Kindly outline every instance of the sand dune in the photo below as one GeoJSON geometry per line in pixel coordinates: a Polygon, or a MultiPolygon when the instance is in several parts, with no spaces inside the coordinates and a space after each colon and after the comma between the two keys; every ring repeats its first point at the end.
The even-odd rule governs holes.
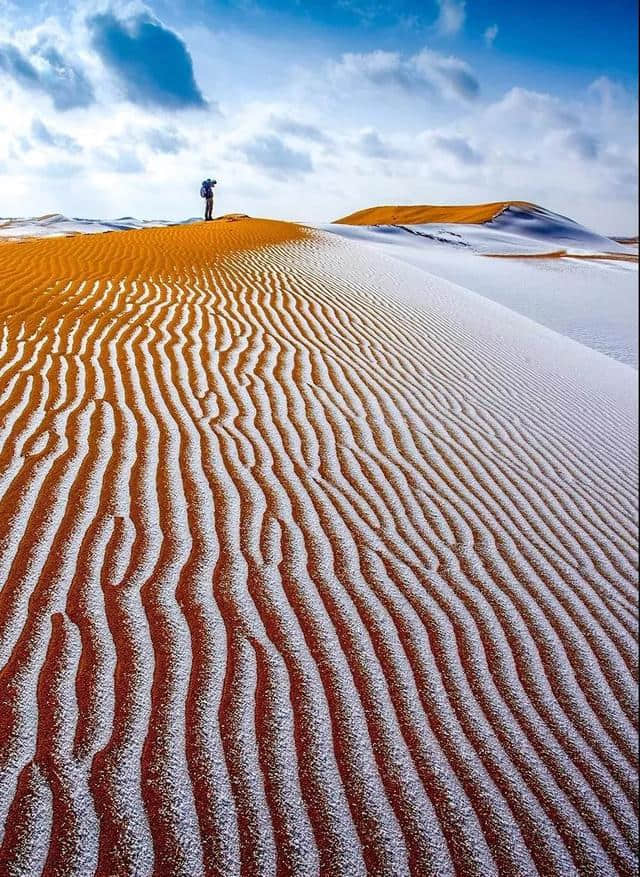
{"type": "Polygon", "coordinates": [[[540,207],[510,205],[491,221],[479,224],[453,223],[431,223],[415,225],[364,225],[326,224],[321,229],[422,269],[430,275],[440,276],[500,303],[546,326],[636,367],[638,362],[638,332],[637,255],[629,248],[570,219],[540,207]]]}
{"type": "Polygon", "coordinates": [[[46,214],[38,217],[26,218],[0,218],[0,242],[4,240],[19,240],[33,238],[68,236],[83,234],[92,234],[155,227],[165,227],[199,221],[198,217],[178,223],[161,220],[154,220],[146,221],[127,216],[111,220],[101,220],[82,218],[70,218],[60,214],[46,214]]]}
{"type": "Polygon", "coordinates": [[[488,254],[497,249],[500,254],[526,255],[532,253],[556,256],[561,246],[570,253],[586,251],[599,254],[619,253],[629,257],[629,247],[612,238],[596,233],[577,222],[540,206],[523,202],[501,202],[493,204],[452,207],[419,207],[375,208],[365,210],[325,227],[328,231],[340,226],[339,233],[350,233],[344,226],[388,229],[399,228],[415,234],[445,242],[470,246],[488,254]]]}
{"type": "MultiPolygon", "coordinates": [[[[7,240],[27,240],[33,238],[72,236],[82,234],[92,234],[145,229],[157,227],[169,227],[200,222],[200,217],[193,217],[179,222],[163,220],[140,220],[129,216],[108,220],[80,218],[70,218],[60,214],[49,214],[31,218],[0,218],[0,242],[7,240]]],[[[236,221],[247,218],[246,214],[234,213],[216,217],[216,221],[236,221]]]]}
{"type": "Polygon", "coordinates": [[[335,236],[285,223],[243,220],[4,244],[0,250],[0,874],[201,875],[633,875],[637,867],[637,532],[635,373],[629,368],[447,282],[335,236]]]}
{"type": "Polygon", "coordinates": [[[515,201],[506,201],[474,205],[461,205],[439,206],[430,205],[388,206],[381,206],[363,209],[343,218],[334,221],[338,224],[355,225],[413,225],[431,223],[484,223],[493,219],[509,206],[533,207],[529,202],[515,201]]]}

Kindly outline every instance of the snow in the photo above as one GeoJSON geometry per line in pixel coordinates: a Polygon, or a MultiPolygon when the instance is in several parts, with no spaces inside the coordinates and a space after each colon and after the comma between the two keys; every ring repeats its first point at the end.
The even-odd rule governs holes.
{"type": "Polygon", "coordinates": [[[438,277],[444,278],[505,306],[543,325],[623,362],[638,368],[638,328],[637,265],[627,261],[560,258],[492,258],[488,255],[542,254],[566,250],[568,255],[631,254],[637,250],[591,231],[570,220],[539,208],[509,207],[489,223],[475,225],[461,224],[436,224],[412,226],[350,226],[332,223],[320,227],[324,230],[359,242],[438,277]]]}
{"type": "MultiPolygon", "coordinates": [[[[493,300],[543,325],[620,361],[638,368],[638,324],[637,265],[627,261],[575,259],[569,257],[607,254],[628,255],[637,253],[637,246],[622,243],[590,230],[568,218],[536,206],[527,207],[511,205],[489,222],[482,224],[439,223],[410,226],[352,226],[329,223],[319,228],[374,247],[379,251],[493,300]],[[567,253],[566,258],[489,258],[493,255],[509,256],[556,253],[561,250],[567,253]]],[[[200,221],[198,217],[175,223],[164,220],[141,220],[127,216],[112,220],[69,218],[58,213],[39,217],[0,219],[0,238],[48,237],[187,224],[200,221]]]]}
{"type": "Polygon", "coordinates": [[[90,219],[82,218],[69,218],[61,214],[50,214],[39,217],[25,218],[0,218],[0,238],[46,237],[102,233],[112,231],[138,229],[152,227],[163,227],[199,221],[199,218],[191,218],[178,223],[164,220],[139,220],[132,217],[122,217],[111,220],[90,219]]]}
{"type": "MultiPolygon", "coordinates": [[[[631,368],[433,273],[431,264],[505,266],[504,287],[520,265],[575,265],[593,278],[618,264],[484,258],[464,243],[456,247],[399,229],[362,231],[364,243],[319,231],[269,245],[267,223],[231,229],[223,224],[127,236],[126,259],[113,235],[94,239],[95,264],[68,245],[51,261],[48,245],[34,246],[42,262],[23,260],[1,347],[4,407],[20,409],[0,431],[0,450],[11,471],[5,495],[6,565],[0,567],[4,640],[3,697],[7,705],[0,751],[0,813],[12,873],[74,873],[108,873],[335,874],[438,875],[628,874],[637,867],[634,808],[636,604],[636,375],[631,368]],[[81,659],[87,662],[82,758],[71,748],[81,726],[81,659]],[[64,611],[63,637],[47,642],[50,614],[64,611]],[[238,248],[212,261],[209,254],[231,233],[238,248]],[[142,258],[148,235],[158,259],[142,258]],[[138,257],[140,274],[131,280],[131,259],[138,257]],[[45,295],[58,275],[70,279],[45,295]]],[[[22,246],[0,248],[5,277],[21,257],[22,246]]]]}

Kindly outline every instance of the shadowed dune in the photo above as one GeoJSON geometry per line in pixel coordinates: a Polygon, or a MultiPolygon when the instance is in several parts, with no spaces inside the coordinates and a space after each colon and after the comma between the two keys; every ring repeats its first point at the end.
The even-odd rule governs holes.
{"type": "Polygon", "coordinates": [[[0,248],[0,779],[0,874],[201,875],[634,875],[637,867],[637,532],[634,373],[628,368],[453,285],[333,236],[290,224],[235,217],[235,221],[11,243],[0,248]]]}

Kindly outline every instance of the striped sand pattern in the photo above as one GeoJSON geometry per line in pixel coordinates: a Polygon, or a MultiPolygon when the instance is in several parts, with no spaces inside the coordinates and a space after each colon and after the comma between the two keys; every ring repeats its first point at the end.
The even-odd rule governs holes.
{"type": "Polygon", "coordinates": [[[637,533],[634,371],[472,294],[342,240],[287,223],[245,220],[0,245],[0,875],[104,875],[633,875],[637,868],[637,533]]]}

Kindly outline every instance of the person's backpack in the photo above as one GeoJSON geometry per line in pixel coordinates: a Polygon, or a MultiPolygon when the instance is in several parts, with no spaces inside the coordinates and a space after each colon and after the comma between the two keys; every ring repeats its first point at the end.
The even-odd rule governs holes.
{"type": "Polygon", "coordinates": [[[204,181],[201,186],[200,193],[201,198],[207,198],[211,194],[211,190],[209,185],[207,181],[204,181]]]}

